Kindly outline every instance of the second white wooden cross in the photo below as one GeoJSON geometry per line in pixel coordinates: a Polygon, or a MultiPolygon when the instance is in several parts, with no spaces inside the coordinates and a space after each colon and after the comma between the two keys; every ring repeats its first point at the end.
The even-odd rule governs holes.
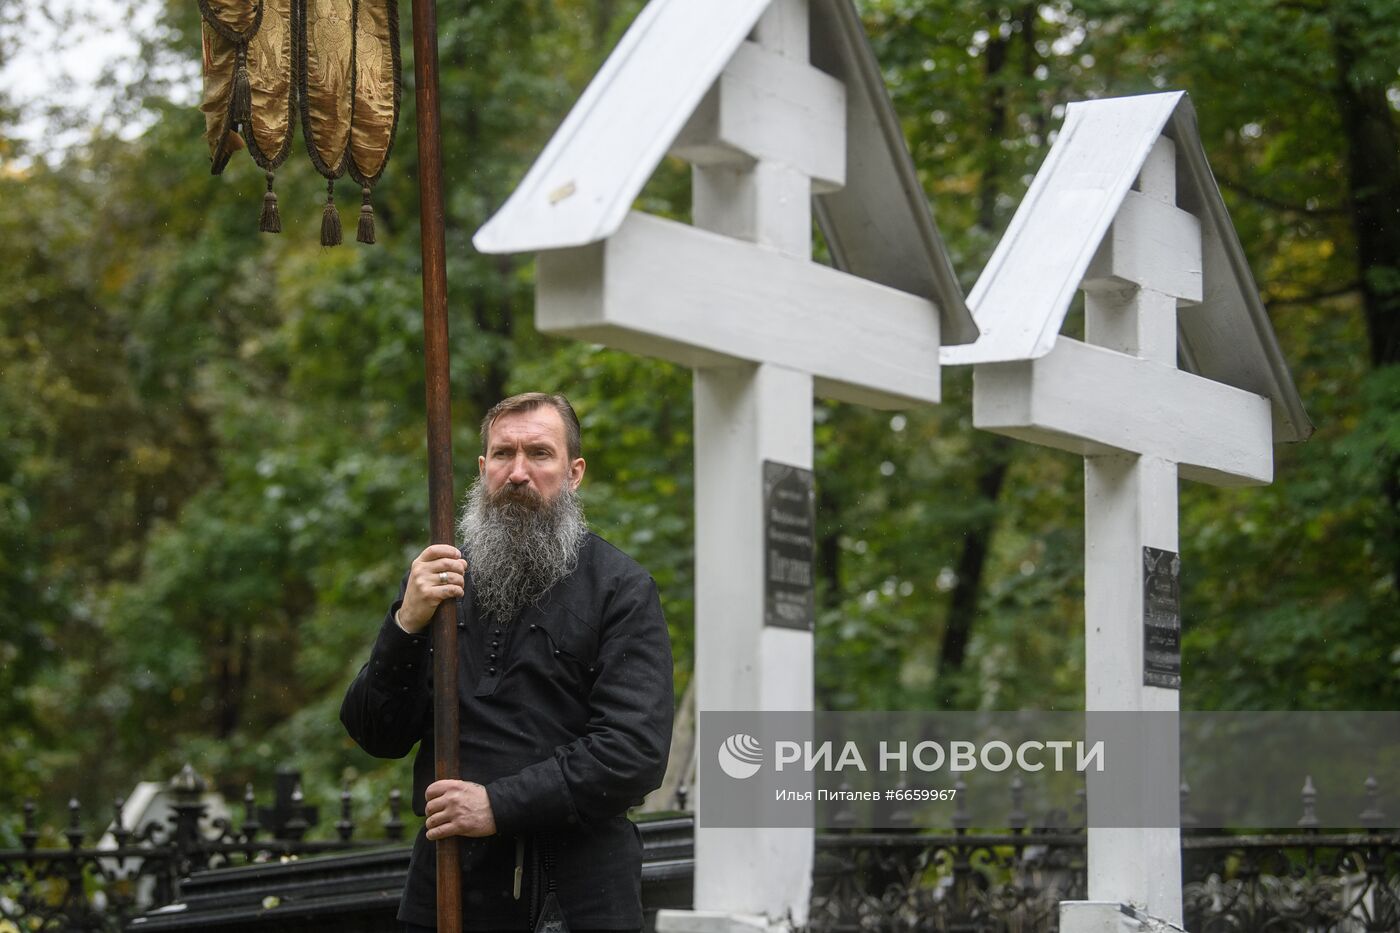
{"type": "MultiPolygon", "coordinates": [[[[1172,713],[1179,710],[1178,477],[1221,485],[1265,484],[1273,479],[1273,442],[1302,440],[1310,429],[1197,137],[1193,112],[1182,93],[1071,104],[1060,136],[968,301],[983,336],[974,344],[942,350],[944,364],[974,364],[974,426],[1080,454],[1085,457],[1085,710],[1172,713]],[[1084,342],[1058,335],[1077,287],[1084,290],[1084,342]]],[[[1062,928],[1068,932],[1118,929],[1121,904],[1177,925],[1182,921],[1180,828],[1145,818],[1142,826],[1095,825],[1096,801],[1135,795],[1143,811],[1177,815],[1178,760],[1174,732],[1132,768],[1146,779],[1140,787],[1097,787],[1089,774],[1088,904],[1066,904],[1062,928]]]]}

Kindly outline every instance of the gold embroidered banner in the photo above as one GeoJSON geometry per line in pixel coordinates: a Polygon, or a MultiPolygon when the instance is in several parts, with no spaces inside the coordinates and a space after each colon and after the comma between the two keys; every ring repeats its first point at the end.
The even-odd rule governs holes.
{"type": "Polygon", "coordinates": [[[249,48],[247,58],[251,90],[250,120],[243,128],[244,137],[254,162],[266,170],[275,170],[287,157],[290,152],[296,101],[293,82],[294,58],[292,0],[264,0],[262,23],[249,48]]]}
{"type": "Polygon", "coordinates": [[[204,21],[201,25],[203,70],[203,93],[201,107],[205,121],[205,134],[210,153],[212,174],[220,174],[234,152],[243,147],[243,143],[233,126],[231,119],[231,101],[237,52],[235,44],[225,39],[204,21]]]}
{"type": "Polygon", "coordinates": [[[301,26],[302,44],[302,129],[312,161],[320,173],[329,178],[339,177],[344,171],[350,133],[353,102],[355,1],[351,0],[306,0],[307,15],[301,26]]]}
{"type": "Polygon", "coordinates": [[[204,88],[201,104],[213,174],[220,174],[236,150],[246,147],[252,160],[268,174],[260,230],[280,233],[281,222],[273,189],[274,173],[289,156],[299,113],[309,160],[327,180],[327,202],[322,214],[322,245],[335,245],[341,242],[340,218],[334,203],[334,181],[347,173],[363,188],[358,239],[368,244],[376,241],[370,191],[381,177],[392,147],[400,106],[400,58],[397,0],[201,0],[204,88]]]}
{"type": "Polygon", "coordinates": [[[250,100],[249,75],[247,69],[247,44],[260,27],[263,9],[261,0],[199,0],[203,54],[204,92],[201,108],[206,118],[206,138],[209,143],[214,174],[220,174],[231,156],[241,145],[232,137],[249,118],[250,100]]]}
{"type": "Polygon", "coordinates": [[[400,109],[398,17],[396,0],[379,3],[360,1],[356,21],[354,105],[351,126],[348,173],[363,189],[357,240],[373,244],[375,238],[372,190],[381,176],[390,154],[400,109]]]}
{"type": "Polygon", "coordinates": [[[356,1],[352,0],[304,0],[306,13],[300,24],[302,130],[312,164],[327,180],[327,199],[322,218],[321,241],[323,245],[338,245],[341,241],[341,224],[334,200],[334,180],[344,173],[347,162],[353,105],[356,1]]]}

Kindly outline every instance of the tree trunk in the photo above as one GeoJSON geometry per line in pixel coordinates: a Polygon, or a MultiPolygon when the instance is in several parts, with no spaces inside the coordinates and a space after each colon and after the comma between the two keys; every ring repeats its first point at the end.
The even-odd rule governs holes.
{"type": "Polygon", "coordinates": [[[988,232],[996,228],[996,203],[1000,190],[1000,167],[1003,160],[1001,144],[1005,129],[1007,108],[1005,88],[1000,75],[1007,61],[1008,41],[999,35],[1000,18],[996,11],[988,13],[988,27],[991,34],[984,53],[985,75],[987,84],[983,171],[980,186],[978,217],[977,224],[988,232]]]}
{"type": "MultiPolygon", "coordinates": [[[[1383,83],[1364,79],[1357,65],[1364,48],[1344,9],[1333,20],[1337,75],[1335,93],[1347,149],[1347,170],[1350,192],[1350,218],[1355,238],[1361,293],[1373,368],[1400,365],[1400,138],[1383,83]]],[[[1393,585],[1400,590],[1400,453],[1392,452],[1379,463],[1382,488],[1389,508],[1383,534],[1388,534],[1393,585]]]]}
{"type": "MultiPolygon", "coordinates": [[[[991,512],[965,531],[961,551],[954,569],[956,575],[940,649],[934,695],[939,706],[950,707],[955,700],[954,676],[963,669],[981,594],[986,561],[995,527],[995,514],[991,512]]],[[[984,53],[986,88],[984,167],[979,186],[977,225],[990,232],[998,226],[996,207],[1001,188],[1001,144],[1006,133],[1007,97],[1001,74],[1009,58],[1009,40],[1000,37],[1001,11],[994,9],[987,14],[990,36],[984,53]]],[[[985,452],[974,484],[981,501],[996,503],[1007,472],[1010,444],[999,436],[977,446],[985,452]]],[[[1033,17],[1027,18],[1027,7],[1017,11],[1023,25],[1022,41],[1030,48],[1022,57],[1021,68],[1033,71],[1035,63],[1033,17]]]]}
{"type": "MultiPolygon", "coordinates": [[[[936,679],[936,703],[942,707],[951,706],[955,698],[953,676],[963,669],[981,594],[986,562],[995,528],[996,512],[990,507],[980,519],[964,533],[962,549],[955,569],[956,579],[951,595],[947,619],[944,629],[936,679]]],[[[1011,444],[1005,437],[993,436],[985,446],[986,454],[976,481],[976,489],[979,499],[989,504],[996,504],[1009,466],[1011,444]]]]}

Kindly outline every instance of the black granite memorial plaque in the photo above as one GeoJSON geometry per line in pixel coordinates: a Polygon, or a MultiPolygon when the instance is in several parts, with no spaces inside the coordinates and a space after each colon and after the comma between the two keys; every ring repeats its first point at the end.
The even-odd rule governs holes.
{"type": "Polygon", "coordinates": [[[808,630],[814,627],[814,572],[815,500],[814,475],[810,470],[770,461],[763,461],[763,480],[765,591],[765,625],[808,630]]]}
{"type": "Polygon", "coordinates": [[[1143,681],[1145,685],[1179,690],[1181,685],[1180,652],[1180,559],[1177,553],[1150,547],[1143,547],[1143,603],[1144,639],[1143,681]]]}

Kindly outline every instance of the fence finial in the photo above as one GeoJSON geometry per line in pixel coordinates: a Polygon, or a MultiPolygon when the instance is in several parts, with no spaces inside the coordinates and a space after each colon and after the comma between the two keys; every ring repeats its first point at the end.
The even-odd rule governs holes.
{"type": "Polygon", "coordinates": [[[1180,785],[1180,824],[1183,829],[1196,827],[1199,823],[1198,819],[1189,810],[1191,790],[1189,782],[1183,781],[1180,785]]]}
{"type": "Polygon", "coordinates": [[[1370,830],[1382,826],[1385,820],[1385,815],[1379,806],[1379,785],[1374,776],[1370,776],[1364,783],[1367,807],[1358,817],[1362,825],[1370,830]]]}
{"type": "Polygon", "coordinates": [[[207,784],[204,780],[195,770],[190,763],[186,762],[177,774],[171,778],[168,785],[169,789],[178,796],[185,797],[196,797],[201,796],[207,791],[207,784]]]}
{"type": "Polygon", "coordinates": [[[351,839],[354,831],[354,824],[352,818],[352,797],[350,787],[350,782],[345,780],[340,796],[341,811],[339,819],[335,825],[336,830],[341,840],[347,842],[351,839]]]}
{"type": "Polygon", "coordinates": [[[390,817],[384,826],[386,838],[397,841],[403,839],[404,825],[400,817],[400,813],[402,801],[401,792],[396,788],[392,788],[390,795],[389,803],[390,809],[390,817]]]}
{"type": "Polygon", "coordinates": [[[299,777],[293,787],[291,795],[291,816],[285,821],[281,834],[283,838],[293,841],[300,841],[310,827],[304,802],[304,795],[299,777]]]}
{"type": "Polygon", "coordinates": [[[245,811],[245,818],[242,832],[245,842],[252,842],[262,828],[258,817],[253,782],[246,782],[243,800],[245,811]]]}
{"type": "Polygon", "coordinates": [[[84,832],[80,824],[81,805],[77,798],[70,798],[68,805],[69,815],[69,824],[64,834],[71,848],[76,850],[81,847],[84,836],[84,832]]]}
{"type": "Polygon", "coordinates": [[[1018,834],[1024,829],[1027,821],[1027,815],[1024,809],[1024,783],[1020,777],[1016,775],[1010,784],[1011,803],[1012,807],[1008,820],[1011,829],[1018,834]]]}
{"type": "Polygon", "coordinates": [[[1317,792],[1310,774],[1305,777],[1305,782],[1301,792],[1301,797],[1303,808],[1303,814],[1297,825],[1304,828],[1314,828],[1318,826],[1319,822],[1316,816],[1315,807],[1317,796],[1317,792]]]}

